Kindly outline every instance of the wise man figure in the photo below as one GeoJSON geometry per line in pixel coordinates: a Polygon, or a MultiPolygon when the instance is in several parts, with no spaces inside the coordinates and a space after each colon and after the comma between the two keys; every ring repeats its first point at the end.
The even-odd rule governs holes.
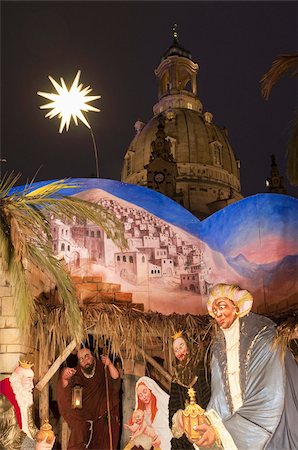
{"type": "Polygon", "coordinates": [[[26,362],[20,361],[19,365],[10,376],[0,381],[0,449],[11,450],[27,449],[44,450],[51,450],[55,442],[48,443],[45,438],[43,441],[37,442],[36,438],[39,431],[34,422],[33,415],[33,385],[34,373],[32,369],[33,364],[26,362]]]}
{"type": "Polygon", "coordinates": [[[298,367],[291,353],[287,351],[284,356],[276,343],[276,325],[268,318],[251,312],[253,297],[250,292],[235,285],[231,285],[220,283],[211,288],[207,306],[209,314],[214,318],[217,324],[217,329],[212,346],[211,375],[211,396],[205,414],[209,421],[197,427],[202,436],[194,442],[200,449],[211,448],[214,444],[225,450],[292,450],[297,448],[298,438],[298,367]]]}

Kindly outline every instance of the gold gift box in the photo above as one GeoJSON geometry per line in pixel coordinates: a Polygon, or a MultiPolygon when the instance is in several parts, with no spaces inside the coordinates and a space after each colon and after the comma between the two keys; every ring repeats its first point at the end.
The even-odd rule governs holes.
{"type": "Polygon", "coordinates": [[[204,415],[205,410],[199,406],[196,402],[196,393],[193,388],[188,389],[188,394],[190,398],[190,402],[182,413],[184,431],[188,439],[193,441],[198,440],[202,437],[201,433],[198,430],[198,426],[204,423],[206,423],[206,419],[204,415]]]}

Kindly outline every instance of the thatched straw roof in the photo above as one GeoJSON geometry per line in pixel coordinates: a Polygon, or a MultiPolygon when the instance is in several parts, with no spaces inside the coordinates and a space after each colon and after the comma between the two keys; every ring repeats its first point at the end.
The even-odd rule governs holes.
{"type": "MultiPolygon", "coordinates": [[[[161,346],[162,350],[167,350],[171,341],[171,336],[178,330],[185,330],[188,336],[198,343],[208,346],[213,328],[213,320],[208,316],[197,316],[189,314],[181,315],[177,314],[165,315],[158,313],[141,311],[131,306],[120,306],[113,304],[102,303],[86,305],[81,310],[84,331],[85,335],[82,340],[88,339],[88,334],[92,334],[95,347],[105,347],[109,341],[110,351],[122,357],[134,359],[136,352],[136,347],[146,348],[148,344],[161,346]]],[[[49,356],[51,360],[61,353],[72,338],[66,324],[63,306],[48,306],[39,302],[36,308],[36,321],[32,332],[33,346],[38,349],[45,345],[49,345],[49,356]]]]}
{"type": "MultiPolygon", "coordinates": [[[[177,330],[184,330],[189,338],[195,343],[202,346],[206,349],[209,345],[216,325],[213,319],[209,315],[199,316],[188,314],[181,315],[177,314],[165,315],[154,312],[143,312],[131,306],[120,306],[113,304],[102,303],[85,305],[81,310],[81,315],[85,336],[82,337],[82,341],[88,339],[88,335],[92,334],[94,341],[94,348],[109,346],[109,351],[122,357],[134,359],[137,353],[137,347],[145,349],[149,346],[158,347],[168,354],[168,359],[171,363],[171,337],[177,330]]],[[[50,306],[40,302],[36,307],[36,319],[32,334],[32,345],[36,348],[43,348],[46,344],[49,348],[49,358],[53,361],[65,348],[72,339],[65,320],[64,307],[60,305],[50,306]]],[[[288,345],[291,340],[297,339],[298,323],[298,311],[292,310],[285,313],[269,317],[278,324],[278,342],[284,346],[288,345]]]]}

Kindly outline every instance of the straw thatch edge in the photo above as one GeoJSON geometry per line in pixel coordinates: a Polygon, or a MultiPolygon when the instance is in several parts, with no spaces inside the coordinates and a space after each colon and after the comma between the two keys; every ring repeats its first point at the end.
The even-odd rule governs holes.
{"type": "MultiPolygon", "coordinates": [[[[208,315],[176,314],[164,315],[157,312],[143,312],[130,305],[120,306],[109,303],[102,303],[98,304],[88,304],[81,308],[81,318],[84,330],[83,341],[88,341],[91,334],[93,338],[93,345],[95,349],[99,347],[107,349],[111,353],[117,355],[122,359],[135,359],[138,354],[138,347],[143,350],[156,347],[167,353],[168,360],[171,366],[173,357],[171,350],[172,335],[179,330],[184,330],[188,338],[206,350],[209,346],[216,326],[215,321],[208,315]]],[[[49,358],[52,362],[65,348],[73,338],[65,319],[64,309],[63,305],[47,305],[42,302],[36,304],[36,319],[31,333],[32,345],[35,349],[49,347],[49,358]]],[[[276,345],[280,345],[284,349],[297,340],[298,326],[298,310],[290,310],[284,313],[269,316],[277,325],[277,332],[276,345]]]]}

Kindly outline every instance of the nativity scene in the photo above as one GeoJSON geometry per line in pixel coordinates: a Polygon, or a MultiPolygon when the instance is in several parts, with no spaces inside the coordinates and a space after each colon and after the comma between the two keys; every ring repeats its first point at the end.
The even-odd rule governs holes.
{"type": "Polygon", "coordinates": [[[3,214],[2,243],[2,277],[1,304],[6,336],[6,369],[2,373],[0,405],[3,416],[0,420],[0,449],[95,449],[154,450],[219,448],[225,450],[242,449],[294,449],[297,443],[297,334],[297,243],[294,238],[297,227],[297,200],[290,197],[257,195],[230,205],[201,222],[172,200],[150,190],[109,180],[83,179],[60,182],[50,181],[10,190],[23,221],[13,221],[13,202],[9,203],[3,214]],[[29,237],[24,247],[18,236],[20,232],[29,237]],[[31,205],[33,215],[28,215],[24,205],[31,205]],[[42,208],[34,208],[39,200],[42,208]],[[16,378],[21,388],[16,387],[16,378]]]}

